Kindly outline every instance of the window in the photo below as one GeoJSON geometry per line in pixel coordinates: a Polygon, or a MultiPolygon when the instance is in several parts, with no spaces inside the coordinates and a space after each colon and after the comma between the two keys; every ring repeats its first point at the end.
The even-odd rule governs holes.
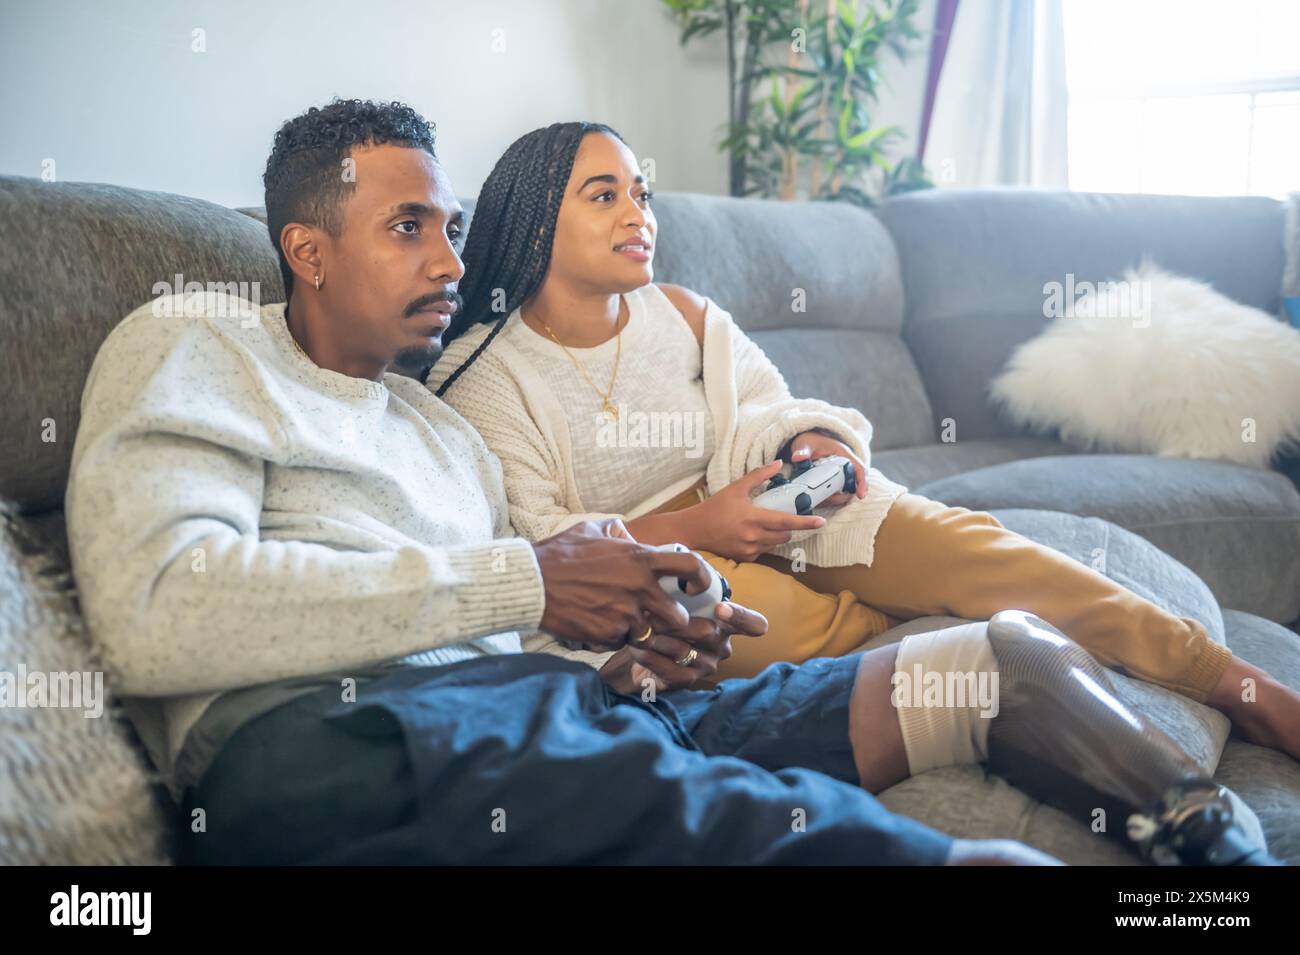
{"type": "Polygon", "coordinates": [[[1068,92],[1069,181],[1077,190],[1215,195],[1258,194],[1281,198],[1300,189],[1300,2],[1287,0],[1063,0],[1068,92]]]}

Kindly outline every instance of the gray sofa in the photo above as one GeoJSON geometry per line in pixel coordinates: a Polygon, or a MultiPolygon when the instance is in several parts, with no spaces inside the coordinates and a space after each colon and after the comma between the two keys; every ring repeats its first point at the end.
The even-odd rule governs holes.
{"type": "MultiPolygon", "coordinates": [[[[1251,470],[1217,462],[1079,453],[1051,436],[1020,434],[989,406],[984,389],[1014,346],[1041,328],[1042,284],[1072,271],[1079,280],[1109,278],[1145,251],[1170,269],[1201,276],[1240,301],[1275,311],[1281,272],[1281,213],[1277,204],[1257,199],[1187,199],[994,190],[913,194],[885,204],[876,216],[841,205],[660,195],[657,279],[692,286],[725,306],[783,370],[794,392],[860,408],[875,424],[874,464],[910,489],[953,504],[992,509],[1008,526],[1084,561],[1104,552],[1106,574],[1180,614],[1194,616],[1235,652],[1300,688],[1300,637],[1289,627],[1300,614],[1300,492],[1280,470],[1251,470]]],[[[177,274],[197,282],[258,282],[263,303],[282,298],[276,261],[257,210],[231,210],[195,199],[110,186],[0,177],[0,350],[5,385],[0,410],[0,657],[39,670],[96,667],[77,613],[61,510],[82,385],[96,349],[117,321],[177,274]]],[[[0,711],[0,789],[17,795],[0,800],[0,862],[167,862],[180,821],[116,705],[102,722],[63,711],[0,711]]],[[[923,774],[882,793],[884,804],[957,836],[1019,838],[1072,863],[1133,864],[1138,860],[1107,839],[973,766],[923,774]]],[[[1231,738],[1221,713],[1116,673],[1120,695],[1164,727],[1209,772],[1236,789],[1254,810],[1275,854],[1300,862],[1300,763],[1231,738]]],[[[870,647],[952,621],[925,617],[875,639],[870,647]]]]}

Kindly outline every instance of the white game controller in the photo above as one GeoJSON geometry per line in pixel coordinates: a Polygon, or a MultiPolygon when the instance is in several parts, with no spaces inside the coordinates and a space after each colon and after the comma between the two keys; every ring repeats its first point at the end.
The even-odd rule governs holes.
{"type": "Polygon", "coordinates": [[[856,493],[856,474],[852,462],[843,456],[831,455],[815,460],[806,460],[795,463],[791,477],[787,478],[779,473],[770,479],[766,489],[751,501],[756,506],[801,515],[812,515],[813,509],[838,492],[856,493]]]}
{"type": "MultiPolygon", "coordinates": [[[[731,589],[726,579],[710,566],[711,579],[710,587],[694,596],[688,593],[685,586],[685,579],[672,576],[663,576],[659,578],[659,583],[664,592],[675,599],[688,613],[690,617],[709,619],[714,619],[714,608],[718,602],[731,599],[731,589]]],[[[661,545],[654,549],[681,553],[690,553],[691,549],[679,543],[661,545]]]]}

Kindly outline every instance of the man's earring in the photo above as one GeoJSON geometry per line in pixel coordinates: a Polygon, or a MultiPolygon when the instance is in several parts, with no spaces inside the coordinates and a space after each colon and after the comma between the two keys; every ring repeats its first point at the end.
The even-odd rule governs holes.
{"type": "Polygon", "coordinates": [[[315,286],[316,290],[319,291],[321,284],[321,279],[319,273],[317,273],[314,278],[315,286]]]}

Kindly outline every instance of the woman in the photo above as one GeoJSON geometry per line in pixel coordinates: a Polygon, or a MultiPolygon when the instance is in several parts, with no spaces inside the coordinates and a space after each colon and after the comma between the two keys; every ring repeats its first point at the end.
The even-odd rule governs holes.
{"type": "MultiPolygon", "coordinates": [[[[1082,564],[1005,529],[994,517],[908,493],[869,465],[871,426],[858,411],[791,397],[779,371],[716,303],[684,288],[652,283],[656,222],[636,158],[616,132],[601,124],[565,123],[527,133],[506,151],[480,192],[465,250],[464,307],[444,336],[445,351],[426,383],[476,427],[501,461],[514,528],[536,541],[583,520],[620,516],[635,539],[654,545],[681,541],[727,577],[735,600],[758,610],[770,621],[767,636],[738,643],[716,678],[754,675],[770,663],[846,654],[902,620],[941,613],[983,622],[1008,607],[1030,611],[1061,630],[1103,663],[1223,710],[1244,738],[1300,756],[1300,696],[1213,641],[1199,621],[1170,614],[1082,564]],[[831,498],[808,517],[754,507],[750,499],[785,461],[816,459],[832,453],[853,461],[857,488],[831,498]],[[670,448],[656,440],[646,421],[672,422],[670,448]],[[1253,678],[1259,703],[1242,702],[1241,686],[1253,678]],[[639,415],[637,429],[618,424],[639,415]]],[[[967,628],[950,628],[943,638],[904,638],[894,664],[904,674],[920,663],[936,670],[981,658],[980,639],[967,628]]],[[[910,770],[971,760],[969,746],[956,758],[942,735],[967,732],[947,714],[943,725],[899,711],[910,770]]],[[[608,658],[573,652],[599,667],[608,658]]]]}

